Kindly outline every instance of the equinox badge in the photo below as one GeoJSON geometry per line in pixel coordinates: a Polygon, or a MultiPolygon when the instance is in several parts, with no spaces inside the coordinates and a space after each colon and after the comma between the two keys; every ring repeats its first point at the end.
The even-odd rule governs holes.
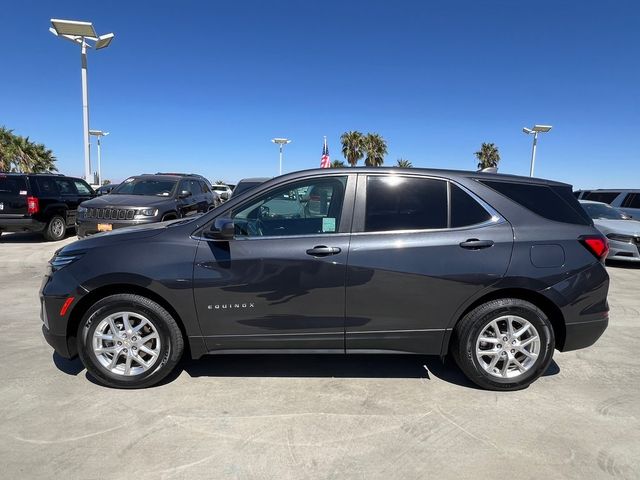
{"type": "Polygon", "coordinates": [[[253,308],[255,307],[254,303],[236,303],[232,304],[221,304],[209,305],[206,307],[210,310],[217,309],[215,310],[224,309],[240,309],[253,308]]]}

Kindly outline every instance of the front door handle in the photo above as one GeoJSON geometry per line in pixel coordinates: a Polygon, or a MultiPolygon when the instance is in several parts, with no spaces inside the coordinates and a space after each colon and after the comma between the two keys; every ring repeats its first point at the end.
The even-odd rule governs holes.
{"type": "Polygon", "coordinates": [[[338,254],[342,250],[338,247],[316,246],[316,247],[306,250],[306,254],[317,257],[321,257],[338,254]]]}
{"type": "Polygon", "coordinates": [[[494,241],[490,240],[469,239],[460,243],[459,246],[466,249],[475,250],[486,248],[490,247],[494,245],[494,241]]]}

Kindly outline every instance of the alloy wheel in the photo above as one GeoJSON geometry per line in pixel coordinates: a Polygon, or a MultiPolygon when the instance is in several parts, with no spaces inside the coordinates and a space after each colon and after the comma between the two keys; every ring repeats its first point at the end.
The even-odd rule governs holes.
{"type": "Polygon", "coordinates": [[[161,341],[157,329],[149,319],[138,313],[130,312],[118,312],[108,316],[100,321],[94,332],[92,340],[93,353],[102,366],[114,374],[129,376],[139,375],[149,370],[158,360],[161,348],[161,341]]]}
{"type": "Polygon", "coordinates": [[[519,316],[511,315],[506,315],[497,318],[488,323],[481,332],[476,342],[475,353],[478,362],[484,371],[495,377],[507,379],[518,377],[531,369],[536,362],[541,350],[541,341],[537,330],[529,321],[519,316]]]}

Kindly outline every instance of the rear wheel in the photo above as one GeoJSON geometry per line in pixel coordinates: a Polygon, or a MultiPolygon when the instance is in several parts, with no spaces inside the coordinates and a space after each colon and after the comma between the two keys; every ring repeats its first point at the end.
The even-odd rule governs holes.
{"type": "Polygon", "coordinates": [[[55,215],[48,222],[44,232],[44,236],[47,241],[57,241],[61,240],[65,237],[67,228],[65,219],[61,216],[55,215]]]}
{"type": "Polygon", "coordinates": [[[468,378],[481,387],[493,390],[519,390],[527,387],[546,371],[552,359],[555,343],[553,329],[546,315],[532,303],[520,299],[506,298],[488,302],[472,310],[459,322],[454,332],[452,353],[457,363],[468,378]]]}
{"type": "Polygon", "coordinates": [[[143,296],[127,294],[116,294],[100,300],[89,309],[80,324],[78,335],[78,349],[81,360],[91,375],[103,385],[119,388],[145,388],[158,383],[175,368],[183,352],[184,346],[182,334],[174,319],[163,307],[143,296]]]}

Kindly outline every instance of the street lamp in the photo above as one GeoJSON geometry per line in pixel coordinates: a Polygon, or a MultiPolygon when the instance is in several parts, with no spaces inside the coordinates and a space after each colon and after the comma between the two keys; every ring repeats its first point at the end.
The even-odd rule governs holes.
{"type": "Polygon", "coordinates": [[[524,127],[522,131],[526,134],[534,134],[530,169],[530,177],[533,177],[534,171],[535,159],[537,142],[537,138],[539,133],[545,133],[549,132],[553,127],[549,125],[535,125],[531,129],[524,127]]]}
{"type": "Polygon", "coordinates": [[[271,140],[272,142],[279,145],[279,174],[282,175],[283,149],[284,145],[291,143],[291,140],[284,138],[275,138],[271,140]]]}
{"type": "Polygon", "coordinates": [[[98,164],[98,186],[102,185],[101,168],[101,137],[108,136],[109,132],[98,130],[89,130],[89,135],[97,137],[97,142],[98,164]]]}
{"type": "Polygon", "coordinates": [[[56,36],[80,45],[81,49],[81,70],[82,86],[83,120],[84,156],[85,170],[85,179],[90,180],[91,171],[89,137],[89,122],[88,99],[87,74],[87,58],[86,54],[87,48],[103,49],[109,46],[114,37],[113,33],[98,36],[91,22],[76,21],[56,19],[51,19],[52,26],[49,30],[56,36]],[[92,46],[87,40],[94,42],[92,46]]]}

